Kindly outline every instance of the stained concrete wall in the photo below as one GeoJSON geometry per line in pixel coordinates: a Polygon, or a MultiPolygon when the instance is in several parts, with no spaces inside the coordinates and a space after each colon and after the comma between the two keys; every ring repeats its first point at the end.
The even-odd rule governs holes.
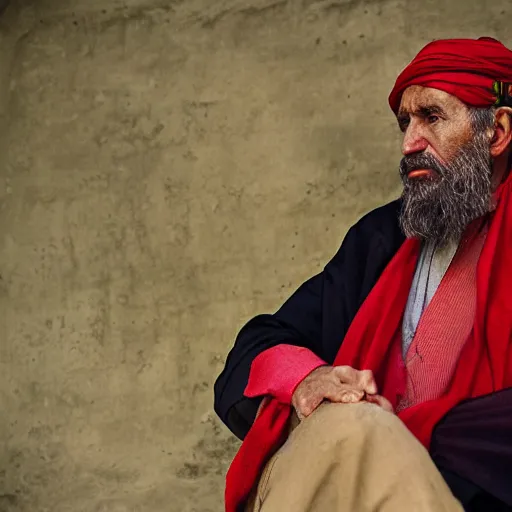
{"type": "Polygon", "coordinates": [[[346,230],[362,213],[398,195],[399,135],[385,101],[396,74],[424,43],[439,37],[492,35],[510,44],[510,1],[379,0],[186,0],[74,0],[27,1],[12,4],[0,22],[0,313],[0,511],[221,512],[224,472],[238,444],[212,413],[212,386],[238,328],[253,314],[274,310],[290,292],[331,258],[346,230]]]}

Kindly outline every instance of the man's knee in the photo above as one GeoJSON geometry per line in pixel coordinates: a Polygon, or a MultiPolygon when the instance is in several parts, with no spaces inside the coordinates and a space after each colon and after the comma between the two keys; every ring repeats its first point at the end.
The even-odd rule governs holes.
{"type": "Polygon", "coordinates": [[[305,421],[314,421],[321,425],[324,424],[338,425],[342,420],[344,424],[354,425],[361,429],[372,429],[378,426],[383,425],[389,428],[399,428],[403,425],[396,415],[387,412],[377,405],[366,402],[362,402],[354,404],[328,403],[323,404],[305,421]]]}
{"type": "Polygon", "coordinates": [[[410,435],[402,421],[395,415],[385,411],[380,406],[363,402],[356,404],[343,404],[327,403],[322,405],[299,425],[291,437],[300,438],[304,441],[310,440],[315,443],[320,441],[323,443],[336,444],[342,441],[347,440],[364,442],[371,438],[377,438],[382,442],[390,442],[403,436],[410,435]]]}

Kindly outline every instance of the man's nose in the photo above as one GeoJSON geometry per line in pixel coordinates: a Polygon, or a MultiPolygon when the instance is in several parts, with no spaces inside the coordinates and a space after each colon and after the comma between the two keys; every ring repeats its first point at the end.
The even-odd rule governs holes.
{"type": "Polygon", "coordinates": [[[426,150],[428,146],[428,142],[427,141],[421,132],[419,128],[411,124],[407,129],[404,136],[402,147],[402,152],[404,156],[422,152],[426,150]]]}

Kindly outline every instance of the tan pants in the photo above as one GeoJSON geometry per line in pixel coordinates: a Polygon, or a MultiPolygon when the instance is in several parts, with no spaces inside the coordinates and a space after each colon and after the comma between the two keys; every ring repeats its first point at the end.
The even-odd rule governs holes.
{"type": "Polygon", "coordinates": [[[397,417],[372,404],[361,403],[357,404],[324,404],[294,429],[285,444],[268,462],[246,509],[251,512],[463,512],[462,506],[454,497],[423,446],[417,441],[397,417]]]}

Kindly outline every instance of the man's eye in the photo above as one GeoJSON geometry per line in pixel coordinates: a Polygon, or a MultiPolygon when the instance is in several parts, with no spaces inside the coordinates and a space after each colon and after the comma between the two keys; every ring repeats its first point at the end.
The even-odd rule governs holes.
{"type": "Polygon", "coordinates": [[[432,124],[438,121],[439,119],[439,117],[435,115],[429,115],[427,119],[430,124],[432,124]]]}
{"type": "Polygon", "coordinates": [[[402,132],[405,132],[410,123],[410,121],[408,120],[403,120],[399,122],[399,127],[402,132]]]}

